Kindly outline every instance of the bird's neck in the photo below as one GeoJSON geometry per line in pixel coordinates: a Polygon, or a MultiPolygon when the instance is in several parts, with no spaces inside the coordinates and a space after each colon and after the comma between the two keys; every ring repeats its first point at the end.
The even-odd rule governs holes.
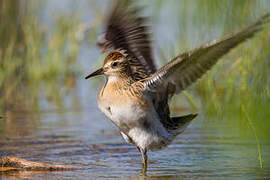
{"type": "Polygon", "coordinates": [[[127,73],[120,73],[116,75],[111,75],[107,77],[107,83],[112,84],[116,84],[114,85],[119,86],[120,89],[121,87],[131,85],[134,81],[131,76],[127,73]]]}

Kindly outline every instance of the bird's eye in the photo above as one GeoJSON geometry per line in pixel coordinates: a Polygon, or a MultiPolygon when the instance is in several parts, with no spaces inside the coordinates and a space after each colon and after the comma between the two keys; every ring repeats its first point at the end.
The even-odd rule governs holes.
{"type": "Polygon", "coordinates": [[[116,67],[118,64],[118,62],[114,62],[110,65],[113,67],[116,67]]]}

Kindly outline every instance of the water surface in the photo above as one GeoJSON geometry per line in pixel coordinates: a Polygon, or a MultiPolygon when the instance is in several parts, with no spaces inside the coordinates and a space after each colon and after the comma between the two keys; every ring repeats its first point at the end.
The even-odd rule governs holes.
{"type": "MultiPolygon", "coordinates": [[[[141,160],[140,154],[135,147],[126,144],[119,134],[116,128],[99,112],[97,108],[93,108],[92,110],[76,111],[71,110],[62,112],[57,111],[33,113],[34,112],[9,112],[2,121],[6,127],[1,134],[1,138],[0,155],[9,155],[24,158],[28,160],[42,162],[47,162],[55,164],[72,165],[81,167],[82,169],[73,171],[59,172],[14,172],[2,173],[1,177],[6,179],[13,178],[30,178],[37,179],[41,178],[54,179],[88,179],[107,179],[142,179],[147,178],[141,175],[141,160]],[[16,125],[9,126],[11,122],[16,125]]],[[[214,179],[243,179],[270,178],[270,169],[267,167],[260,169],[254,139],[244,140],[237,135],[239,133],[220,133],[219,129],[231,129],[235,128],[222,121],[219,123],[208,124],[208,128],[203,126],[205,120],[200,116],[193,121],[193,122],[187,130],[181,135],[167,148],[163,150],[149,153],[149,163],[148,178],[175,179],[197,178],[214,179]]],[[[270,149],[270,144],[263,141],[263,149],[270,149]]],[[[264,154],[264,158],[270,158],[270,152],[264,154]]]]}

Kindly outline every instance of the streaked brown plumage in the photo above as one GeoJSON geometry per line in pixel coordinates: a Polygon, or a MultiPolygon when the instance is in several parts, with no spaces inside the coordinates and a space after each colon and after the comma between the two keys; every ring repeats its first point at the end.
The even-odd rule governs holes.
{"type": "Polygon", "coordinates": [[[119,129],[122,135],[127,142],[135,145],[142,155],[144,173],[147,167],[147,150],[151,150],[160,149],[167,146],[173,139],[185,129],[192,119],[196,118],[196,114],[192,114],[178,117],[170,117],[168,102],[172,96],[184,90],[198,79],[217,62],[218,59],[242,42],[249,38],[253,37],[255,33],[262,29],[262,25],[269,22],[270,17],[269,13],[261,17],[257,21],[238,32],[227,36],[223,39],[212,41],[194,50],[182,54],[178,56],[157,71],[153,61],[149,36],[148,27],[144,26],[145,18],[138,17],[138,10],[134,8],[126,1],[118,1],[115,5],[109,16],[105,33],[99,37],[98,44],[102,51],[109,54],[104,61],[103,67],[86,77],[86,79],[97,75],[105,74],[106,78],[106,82],[98,95],[98,102],[100,108],[105,114],[119,129]]]}

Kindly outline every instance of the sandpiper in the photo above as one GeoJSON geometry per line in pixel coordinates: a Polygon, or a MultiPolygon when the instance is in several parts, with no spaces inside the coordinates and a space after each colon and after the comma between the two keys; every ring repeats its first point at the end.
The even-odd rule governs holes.
{"type": "Polygon", "coordinates": [[[191,114],[183,116],[171,117],[168,102],[172,96],[184,90],[199,78],[216,63],[218,59],[242,42],[251,37],[257,32],[262,29],[262,25],[269,21],[270,13],[264,15],[255,22],[240,31],[227,36],[219,40],[215,40],[207,43],[199,48],[183,53],[172,60],[160,69],[156,70],[151,51],[151,44],[148,27],[144,26],[145,18],[138,16],[138,10],[131,7],[129,3],[118,1],[112,10],[108,18],[106,30],[98,39],[98,44],[102,51],[108,54],[102,67],[85,78],[87,79],[99,75],[105,75],[107,81],[98,94],[98,103],[101,110],[119,129],[121,134],[126,141],[136,146],[142,155],[143,173],[147,171],[147,150],[158,150],[163,148],[170,144],[176,136],[183,132],[188,125],[198,114],[191,114]]]}

